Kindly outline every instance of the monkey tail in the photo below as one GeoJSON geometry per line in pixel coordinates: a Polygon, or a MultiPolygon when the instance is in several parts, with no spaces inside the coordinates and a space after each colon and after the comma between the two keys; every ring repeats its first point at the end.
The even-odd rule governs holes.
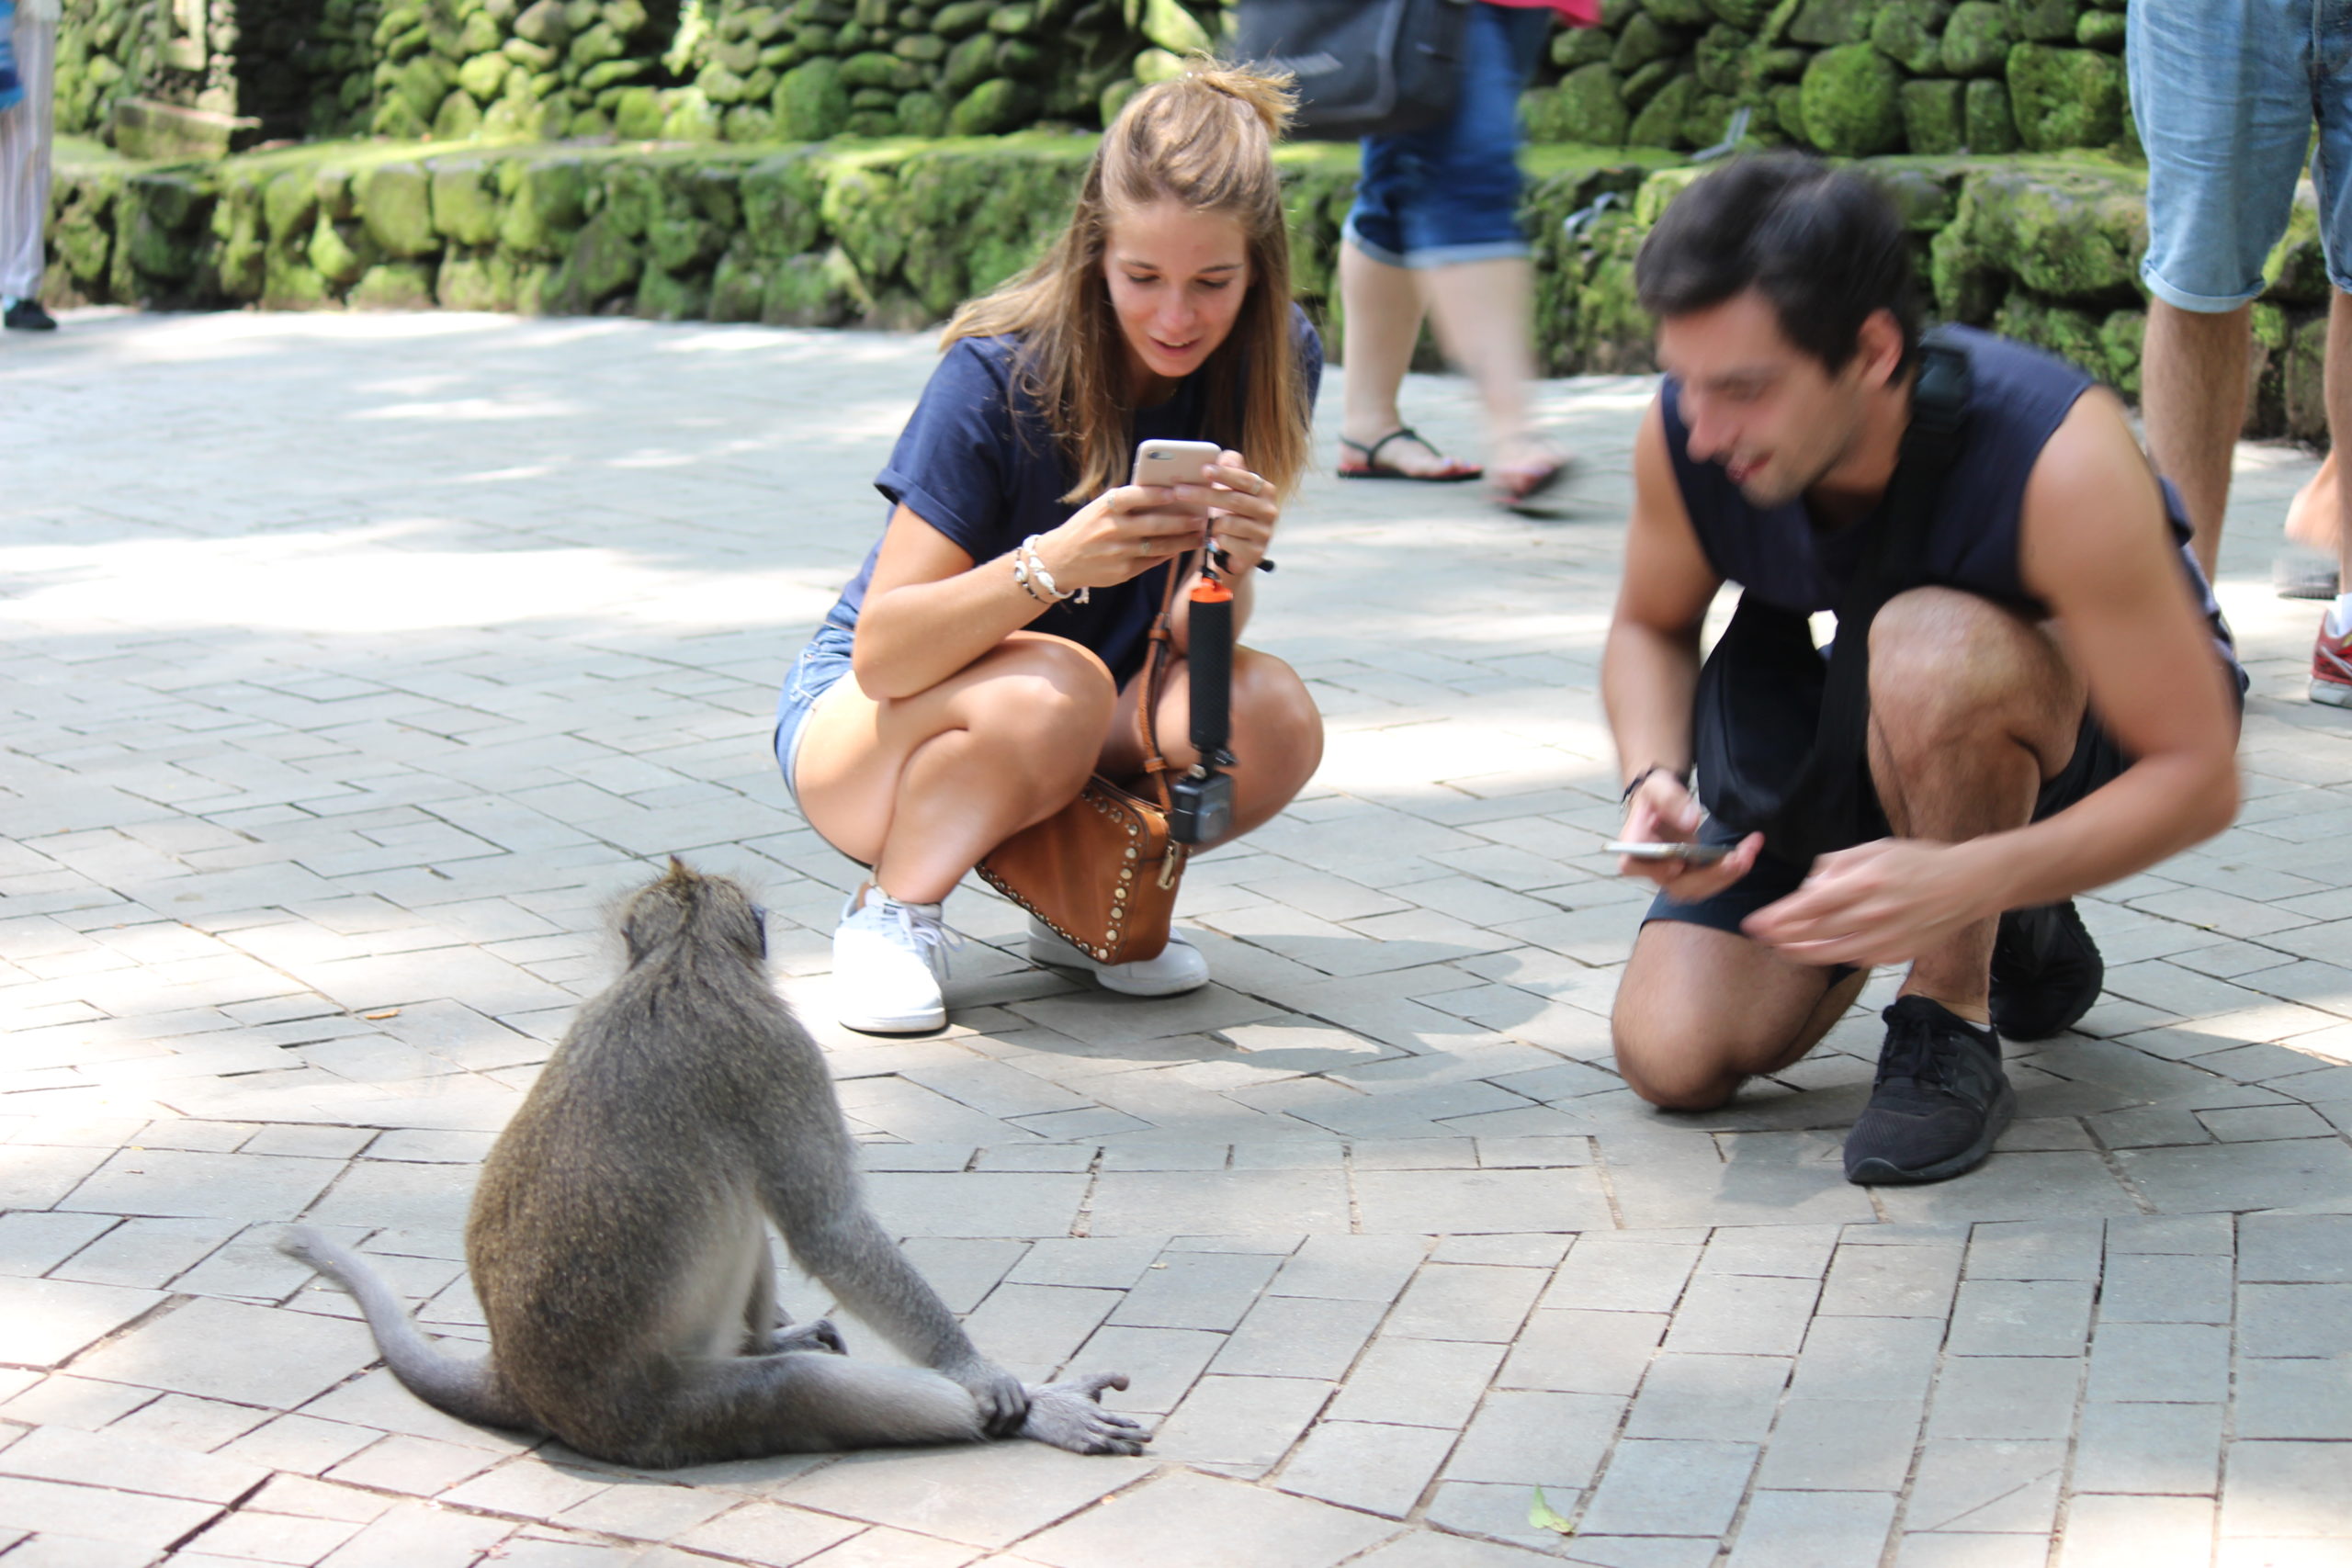
{"type": "Polygon", "coordinates": [[[469,1361],[449,1357],[418,1329],[394,1293],[357,1255],[307,1225],[291,1225],[277,1242],[278,1250],[328,1277],[352,1295],[360,1306],[387,1366],[410,1392],[442,1412],[475,1424],[539,1435],[547,1431],[520,1404],[488,1358],[469,1361]]]}

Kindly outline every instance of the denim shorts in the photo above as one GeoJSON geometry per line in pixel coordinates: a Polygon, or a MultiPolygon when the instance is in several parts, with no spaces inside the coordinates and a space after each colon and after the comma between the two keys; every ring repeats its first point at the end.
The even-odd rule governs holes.
{"type": "Polygon", "coordinates": [[[1366,255],[1391,265],[1419,268],[1528,254],[1529,247],[1519,222],[1518,99],[1540,56],[1555,13],[1547,8],[1471,6],[1461,89],[1454,114],[1440,125],[1400,135],[1364,137],[1358,193],[1342,231],[1366,255]]]}
{"type": "Polygon", "coordinates": [[[796,768],[798,747],[808,718],[818,701],[851,671],[854,631],[828,622],[820,626],[797,659],[781,691],[773,744],[787,789],[797,806],[796,768]]]}
{"type": "Polygon", "coordinates": [[[2141,274],[2152,295],[2183,310],[2213,313],[2233,310],[2260,294],[2264,262],[2287,228],[2297,180],[2316,118],[2319,137],[2311,161],[2328,272],[2336,289],[2352,288],[2352,0],[2162,0],[2162,4],[2132,4],[2127,14],[2128,75],[2134,117],[2149,165],[2147,213],[2150,240],[2141,274]]]}

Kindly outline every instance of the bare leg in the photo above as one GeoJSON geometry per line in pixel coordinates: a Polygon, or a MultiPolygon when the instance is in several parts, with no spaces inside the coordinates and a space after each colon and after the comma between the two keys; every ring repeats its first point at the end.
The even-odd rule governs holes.
{"type": "Polygon", "coordinates": [[[2336,558],[2344,534],[2341,518],[2346,500],[2340,492],[2335,451],[2332,446],[2320,467],[2290,501],[2283,528],[2288,540],[2336,558]]]}
{"type": "MultiPolygon", "coordinates": [[[[2332,294],[2324,373],[2324,398],[2332,448],[2321,474],[2332,476],[2336,452],[2352,440],[2352,296],[2337,290],[2332,294]]],[[[2334,547],[2339,561],[2338,591],[2352,589],[2352,491],[2335,484],[2334,547]]]]}
{"type": "Polygon", "coordinates": [[[894,898],[911,903],[938,903],[989,851],[1016,831],[1060,808],[1084,786],[1117,696],[1102,660],[1078,645],[1039,634],[1017,633],[963,671],[916,696],[876,703],[847,679],[825,697],[808,720],[797,767],[800,803],[811,824],[838,849],[875,867],[875,883],[894,898]]]}
{"type": "Polygon", "coordinates": [[[1491,468],[1499,483],[1510,483],[1515,471],[1522,479],[1557,467],[1558,457],[1532,429],[1528,393],[1535,370],[1532,345],[1532,270],[1524,257],[1505,257],[1432,267],[1424,275],[1430,312],[1442,349],[1478,388],[1487,418],[1491,468]]]}
{"type": "MultiPolygon", "coordinates": [[[[2158,299],[2151,301],[2143,343],[2142,401],[2146,444],[2157,469],[2179,488],[2194,529],[2193,550],[2209,579],[2212,576],[2227,503],[2233,445],[2244,424],[2250,344],[2250,308],[2211,314],[2186,311],[2158,299]]],[[[2329,362],[2335,362],[2340,315],[2332,315],[2329,362]]],[[[2335,404],[2331,382],[2331,427],[2335,404]]]]}
{"type": "Polygon", "coordinates": [[[1833,981],[1831,971],[1793,962],[1745,935],[1679,921],[1658,920],[1642,927],[1618,988],[1611,1020],[1617,1068],[1639,1096],[1662,1109],[1706,1111],[1725,1103],[1747,1077],[1776,1071],[1805,1055],[1851,1005],[1868,976],[1860,971],[1833,981]]]}
{"type": "MultiPolygon", "coordinates": [[[[1341,435],[1368,448],[1406,423],[1398,406],[1398,393],[1419,339],[1424,307],[1420,276],[1413,271],[1375,260],[1351,243],[1341,243],[1339,265],[1344,331],[1344,397],[1341,435]]],[[[1416,475],[1453,472],[1463,466],[1423,446],[1400,440],[1380,449],[1379,463],[1416,475]]]]}
{"type": "MultiPolygon", "coordinates": [[[[1303,682],[1284,661],[1244,646],[1235,649],[1228,749],[1235,754],[1233,829],[1217,843],[1227,842],[1268,822],[1292,801],[1319,766],[1324,740],[1323,722],[1303,682]]],[[[1199,760],[1190,742],[1190,708],[1185,660],[1172,662],[1156,719],[1156,732],[1163,753],[1179,772],[1199,760]]],[[[1143,764],[1132,714],[1140,695],[1140,678],[1121,694],[1119,715],[1097,765],[1109,776],[1124,779],[1140,773],[1143,764]]]]}
{"type": "MultiPolygon", "coordinates": [[[[2039,788],[2072,757],[2086,702],[2083,684],[2047,634],[2011,612],[1973,594],[1929,587],[1897,595],[1871,624],[1871,716],[1869,745],[1873,781],[1890,824],[1899,837],[1952,842],[2021,826],[2030,818],[2039,788]]],[[[1979,1026],[1989,1022],[1989,966],[1998,920],[1988,918],[1916,959],[1901,994],[1925,996],[1979,1026]]]]}

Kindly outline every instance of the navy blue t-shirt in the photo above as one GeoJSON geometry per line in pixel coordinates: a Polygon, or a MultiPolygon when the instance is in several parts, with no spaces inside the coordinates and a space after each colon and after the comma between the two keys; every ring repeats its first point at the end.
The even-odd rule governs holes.
{"type": "MultiPolygon", "coordinates": [[[[1016,383],[1017,339],[998,336],[963,339],[949,346],[875,485],[895,508],[902,503],[977,561],[993,560],[1030,536],[1057,528],[1085,503],[1060,500],[1076,480],[1043,413],[1016,383]]],[[[1066,600],[1046,609],[1029,627],[1073,640],[1100,655],[1121,684],[1139,669],[1170,567],[1162,566],[1125,583],[1093,589],[1087,605],[1066,600]]],[[[1205,394],[1200,372],[1180,382],[1173,398],[1134,413],[1133,439],[1203,439],[1205,394]]],[[[854,629],[878,557],[879,540],[825,618],[831,625],[854,629]]],[[[1295,339],[1310,407],[1319,385],[1323,358],[1319,335],[1295,304],[1295,339]]]]}

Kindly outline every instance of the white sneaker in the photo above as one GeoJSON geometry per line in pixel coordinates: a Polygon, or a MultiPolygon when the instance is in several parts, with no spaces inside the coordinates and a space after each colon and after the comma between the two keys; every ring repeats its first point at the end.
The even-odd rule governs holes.
{"type": "Polygon", "coordinates": [[[1029,924],[1028,953],[1033,962],[1087,971],[1105,988],[1128,995],[1152,997],[1180,994],[1205,986],[1210,977],[1207,961],[1184,937],[1171,931],[1167,946],[1155,957],[1114,965],[1099,963],[1032,915],[1029,924]]]}
{"type": "Polygon", "coordinates": [[[839,1020],[848,1029],[875,1033],[928,1032],[942,1028],[946,1019],[942,987],[947,972],[947,951],[962,945],[962,939],[943,924],[940,904],[899,903],[875,887],[861,908],[853,893],[833,938],[833,976],[839,1020]]]}

